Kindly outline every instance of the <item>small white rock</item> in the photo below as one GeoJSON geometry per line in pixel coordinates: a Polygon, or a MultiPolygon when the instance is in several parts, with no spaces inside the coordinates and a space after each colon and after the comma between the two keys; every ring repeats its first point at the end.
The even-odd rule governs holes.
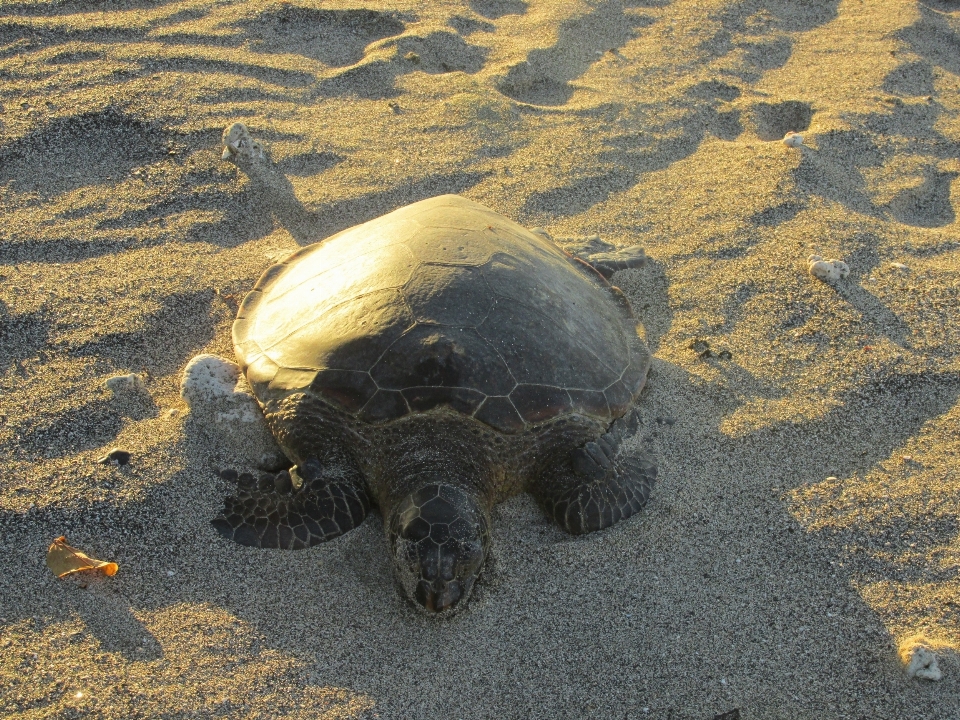
{"type": "Polygon", "coordinates": [[[115,396],[122,393],[136,390],[143,386],[143,381],[139,375],[133,373],[126,375],[119,375],[108,378],[104,383],[104,387],[108,390],[115,396]]]}
{"type": "Polygon", "coordinates": [[[900,656],[906,667],[906,672],[909,677],[934,681],[942,680],[942,673],[938,666],[937,657],[933,650],[923,644],[918,639],[913,639],[900,646],[900,656]]]}
{"type": "Polygon", "coordinates": [[[803,145],[803,136],[796,132],[790,131],[792,132],[787,132],[781,142],[786,146],[792,148],[797,148],[803,145]]]}
{"type": "Polygon", "coordinates": [[[889,264],[891,268],[901,271],[908,271],[909,267],[902,263],[897,262],[893,262],[889,264]]]}
{"type": "Polygon", "coordinates": [[[832,259],[825,259],[818,255],[811,255],[808,259],[808,271],[811,276],[825,282],[834,282],[848,276],[850,271],[848,265],[840,260],[832,259]]]}

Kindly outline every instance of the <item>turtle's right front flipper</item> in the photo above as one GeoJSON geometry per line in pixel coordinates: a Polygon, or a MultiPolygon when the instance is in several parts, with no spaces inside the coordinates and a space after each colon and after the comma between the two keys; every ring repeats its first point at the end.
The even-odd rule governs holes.
{"type": "Polygon", "coordinates": [[[657,468],[649,458],[621,452],[621,442],[637,432],[639,417],[634,411],[613,423],[608,432],[563,456],[558,457],[533,486],[532,492],[546,512],[563,528],[572,534],[582,534],[599,530],[634,515],[645,505],[657,476],[657,468]]]}
{"type": "Polygon", "coordinates": [[[360,525],[370,509],[370,500],[359,472],[332,475],[323,472],[318,461],[312,458],[293,472],[293,483],[281,475],[272,488],[269,481],[254,489],[241,488],[236,496],[226,498],[224,511],[211,522],[221,535],[244,545],[264,548],[303,549],[337,537],[360,525]]]}

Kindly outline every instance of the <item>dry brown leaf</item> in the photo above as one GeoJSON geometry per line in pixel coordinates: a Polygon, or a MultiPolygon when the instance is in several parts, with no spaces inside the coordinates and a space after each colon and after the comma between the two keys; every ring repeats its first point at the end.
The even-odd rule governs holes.
{"type": "Polygon", "coordinates": [[[67,544],[65,536],[61,536],[54,541],[48,549],[46,561],[49,568],[60,578],[64,577],[73,573],[83,571],[98,571],[108,576],[114,575],[118,569],[118,564],[111,562],[106,562],[91,558],[79,550],[67,544]]]}

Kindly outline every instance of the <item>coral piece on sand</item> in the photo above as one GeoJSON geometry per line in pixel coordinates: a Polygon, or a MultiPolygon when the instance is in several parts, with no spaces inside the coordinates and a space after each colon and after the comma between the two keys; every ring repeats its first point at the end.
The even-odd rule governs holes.
{"type": "Polygon", "coordinates": [[[215,355],[204,354],[194,357],[185,367],[181,383],[181,397],[192,410],[197,403],[208,402],[221,398],[230,398],[235,392],[235,387],[240,375],[240,369],[238,365],[215,355]]]}
{"type": "Polygon", "coordinates": [[[60,578],[82,571],[90,571],[99,572],[110,577],[118,571],[118,564],[111,562],[107,562],[91,558],[79,550],[67,544],[65,536],[61,536],[54,541],[48,549],[46,560],[48,567],[60,578]]]}
{"type": "Polygon", "coordinates": [[[937,655],[922,636],[914,636],[901,643],[899,649],[899,654],[909,677],[934,681],[942,680],[942,673],[939,669],[937,655]]]}
{"type": "Polygon", "coordinates": [[[240,369],[237,364],[215,355],[205,354],[194,357],[185,367],[181,382],[181,396],[190,408],[193,418],[215,435],[217,444],[237,462],[263,469],[277,469],[282,465],[283,456],[267,426],[257,401],[251,393],[244,390],[245,382],[240,379],[240,369]]]}
{"type": "Polygon", "coordinates": [[[796,132],[791,131],[786,133],[781,142],[786,146],[792,148],[800,148],[803,144],[803,136],[796,132]]]}
{"type": "Polygon", "coordinates": [[[848,266],[845,262],[834,259],[825,259],[818,255],[811,255],[808,259],[808,271],[811,276],[822,281],[830,283],[847,277],[850,271],[848,266]]]}

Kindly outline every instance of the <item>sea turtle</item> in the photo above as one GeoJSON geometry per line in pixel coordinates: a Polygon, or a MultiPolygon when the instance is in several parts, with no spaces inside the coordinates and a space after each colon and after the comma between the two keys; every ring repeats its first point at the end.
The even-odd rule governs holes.
{"type": "MultiPolygon", "coordinates": [[[[636,247],[613,253],[610,245],[581,259],[565,252],[543,232],[532,232],[487,207],[455,194],[419,201],[305,247],[266,271],[240,305],[232,331],[236,355],[277,442],[295,467],[255,486],[240,487],[213,524],[225,536],[248,546],[299,549],[330,540],[358,526],[374,505],[381,511],[399,583],[408,597],[433,614],[451,609],[469,596],[488,551],[491,508],[505,498],[527,490],[562,528],[576,535],[602,529],[639,511],[648,498],[657,470],[649,459],[621,449],[622,441],[637,432],[638,414],[631,409],[646,379],[650,358],[624,294],[604,278],[617,269],[642,265],[644,252],[636,247]]],[[[256,180],[277,172],[262,148],[239,123],[225,131],[225,155],[256,180]]]]}

